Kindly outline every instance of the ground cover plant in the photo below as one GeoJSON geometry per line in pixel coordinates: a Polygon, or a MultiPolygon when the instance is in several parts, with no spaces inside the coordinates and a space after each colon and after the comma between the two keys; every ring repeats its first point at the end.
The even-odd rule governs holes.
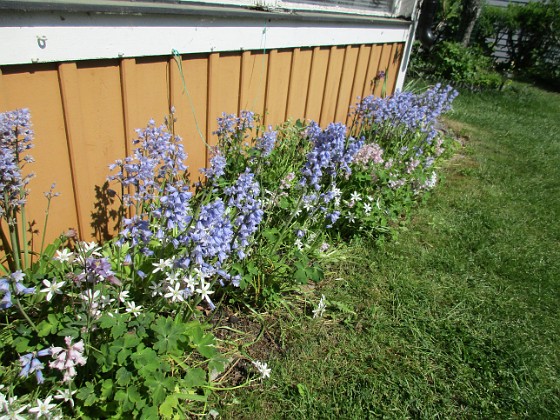
{"type": "MultiPolygon", "coordinates": [[[[83,241],[71,230],[38,251],[28,236],[25,206],[30,178],[22,175],[22,167],[33,162],[28,153],[34,139],[29,111],[17,110],[0,114],[1,151],[1,238],[4,257],[0,282],[1,340],[0,357],[0,414],[8,418],[45,417],[100,418],[180,418],[208,413],[215,401],[215,394],[259,382],[272,374],[267,362],[250,356],[234,342],[217,338],[212,329],[210,315],[228,307],[255,311],[285,303],[285,292],[325,277],[319,260],[325,258],[334,242],[363,232],[376,239],[396,230],[412,205],[436,185],[438,163],[451,140],[434,129],[440,114],[448,110],[457,92],[437,84],[421,94],[401,93],[382,99],[366,98],[353,108],[354,124],[350,127],[334,122],[323,129],[313,122],[289,122],[275,130],[262,126],[253,112],[222,116],[218,121],[217,144],[201,181],[192,181],[181,139],[173,131],[173,110],[163,125],[150,121],[146,128],[138,131],[132,154],[111,164],[108,177],[115,199],[119,200],[120,233],[104,244],[83,241]],[[232,385],[227,376],[241,359],[246,369],[241,380],[232,385]]],[[[55,186],[46,195],[48,203],[56,197],[55,186]]]]}
{"type": "Polygon", "coordinates": [[[221,418],[291,418],[296,419],[389,418],[557,418],[560,412],[559,306],[560,280],[559,166],[560,95],[519,84],[500,92],[462,93],[454,103],[454,112],[446,117],[446,124],[460,136],[463,146],[439,173],[443,180],[426,203],[414,209],[414,216],[396,238],[381,245],[365,236],[330,249],[324,280],[313,289],[302,289],[294,300],[292,316],[268,313],[269,322],[276,326],[278,346],[268,363],[273,372],[261,392],[249,389],[221,399],[221,418]]]}

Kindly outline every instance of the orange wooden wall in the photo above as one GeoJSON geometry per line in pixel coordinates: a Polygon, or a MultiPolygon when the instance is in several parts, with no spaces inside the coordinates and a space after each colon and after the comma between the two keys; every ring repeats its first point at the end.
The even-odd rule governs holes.
{"type": "MultiPolygon", "coordinates": [[[[380,70],[387,71],[387,93],[393,92],[401,60],[404,43],[287,49],[283,50],[234,52],[164,57],[8,66],[0,66],[0,112],[26,107],[30,109],[35,132],[35,147],[32,152],[36,162],[29,167],[38,175],[32,182],[28,208],[29,215],[42,227],[46,201],[43,194],[56,181],[56,190],[62,194],[52,202],[47,238],[51,239],[69,228],[77,228],[82,239],[99,238],[114,231],[114,221],[103,222],[104,206],[96,207],[96,189],[103,185],[108,174],[108,165],[130,153],[136,128],[143,128],[151,117],[159,124],[172,106],[176,107],[176,131],[183,139],[191,172],[198,175],[198,169],[205,166],[208,158],[206,143],[215,144],[212,133],[217,127],[216,119],[222,112],[235,113],[245,109],[264,115],[264,123],[274,125],[289,119],[314,119],[324,126],[333,121],[346,122],[349,108],[358,98],[372,93],[372,80],[380,70]]],[[[380,96],[381,82],[374,93],[380,96]]]]}

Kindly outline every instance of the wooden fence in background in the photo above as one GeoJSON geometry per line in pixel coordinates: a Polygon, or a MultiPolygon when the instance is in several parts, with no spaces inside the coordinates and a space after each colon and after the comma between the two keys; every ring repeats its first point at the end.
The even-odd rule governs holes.
{"type": "MultiPolygon", "coordinates": [[[[28,166],[38,176],[30,183],[31,193],[28,205],[28,217],[42,227],[46,202],[43,194],[54,181],[61,195],[53,200],[46,237],[50,240],[69,228],[76,228],[83,240],[101,239],[114,232],[115,226],[109,212],[114,207],[103,192],[109,164],[130,154],[136,128],[143,128],[152,117],[160,124],[172,105],[176,108],[176,131],[183,139],[191,172],[196,174],[207,163],[208,151],[203,138],[210,144],[216,143],[211,133],[217,128],[216,120],[223,112],[234,113],[247,109],[263,115],[265,124],[276,125],[288,119],[312,119],[324,126],[333,121],[346,122],[349,109],[358,99],[372,93],[372,80],[380,70],[387,73],[386,89],[390,94],[394,89],[404,47],[404,43],[392,43],[224,53],[111,60],[96,60],[58,63],[4,66],[0,67],[0,112],[21,108],[30,108],[35,134],[35,145],[32,154],[36,162],[28,166]]],[[[373,93],[380,96],[381,82],[373,93]]]]}

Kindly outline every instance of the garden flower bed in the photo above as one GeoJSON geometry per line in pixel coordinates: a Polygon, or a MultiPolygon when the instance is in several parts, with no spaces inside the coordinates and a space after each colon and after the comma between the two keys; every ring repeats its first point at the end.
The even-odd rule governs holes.
{"type": "MultiPolygon", "coordinates": [[[[201,182],[189,170],[181,139],[170,130],[172,120],[158,126],[153,120],[138,135],[133,154],[111,164],[109,178],[115,195],[119,197],[121,228],[118,236],[104,244],[88,243],[67,233],[32,256],[27,247],[25,208],[29,179],[21,176],[21,167],[33,161],[26,154],[33,139],[29,111],[19,110],[0,114],[2,157],[0,183],[3,192],[0,207],[4,259],[0,285],[1,336],[0,414],[13,418],[29,416],[98,418],[103,417],[168,418],[208,412],[208,396],[228,387],[227,376],[236,360],[245,359],[248,373],[236,386],[263,380],[272,374],[265,360],[252,360],[235,349],[229,349],[212,333],[207,314],[232,301],[257,310],[296,285],[322,280],[320,260],[333,242],[364,233],[381,238],[390,233],[412,206],[436,185],[438,163],[451,142],[434,129],[439,115],[449,110],[456,93],[452,88],[437,85],[421,94],[402,92],[386,98],[366,97],[351,110],[353,125],[334,123],[323,129],[313,122],[287,122],[275,129],[263,126],[251,111],[220,117],[216,146],[201,182]]],[[[318,297],[314,317],[322,314],[325,300],[318,297]]],[[[47,195],[49,202],[57,195],[52,189],[47,195]]]]}

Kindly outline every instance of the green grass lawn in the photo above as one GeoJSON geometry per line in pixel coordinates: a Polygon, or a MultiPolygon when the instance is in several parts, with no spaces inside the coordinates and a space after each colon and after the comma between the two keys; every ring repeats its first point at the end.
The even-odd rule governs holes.
{"type": "Polygon", "coordinates": [[[224,395],[218,408],[222,418],[338,419],[383,417],[394,418],[512,418],[525,417],[543,419],[560,418],[560,95],[516,84],[503,92],[462,93],[455,103],[455,112],[447,117],[448,124],[464,138],[464,145],[443,170],[443,180],[428,200],[413,211],[412,220],[397,238],[378,247],[364,239],[336,249],[326,268],[326,279],[300,299],[307,301],[289,317],[269,316],[278,326],[273,329],[283,350],[270,354],[271,378],[250,388],[224,395]],[[323,293],[329,302],[324,318],[311,319],[310,311],[323,293]]]}

